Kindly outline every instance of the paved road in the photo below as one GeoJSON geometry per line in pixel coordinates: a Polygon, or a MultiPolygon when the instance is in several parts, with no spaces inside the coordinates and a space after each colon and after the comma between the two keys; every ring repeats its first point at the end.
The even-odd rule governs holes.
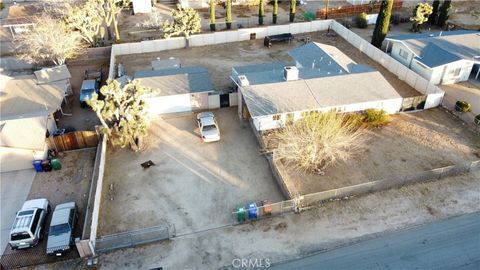
{"type": "Polygon", "coordinates": [[[307,269],[326,269],[330,270],[337,269],[403,269],[480,269],[480,213],[475,213],[407,230],[396,232],[374,239],[368,240],[349,246],[318,254],[307,258],[271,267],[275,270],[292,269],[302,270],[307,269]]]}

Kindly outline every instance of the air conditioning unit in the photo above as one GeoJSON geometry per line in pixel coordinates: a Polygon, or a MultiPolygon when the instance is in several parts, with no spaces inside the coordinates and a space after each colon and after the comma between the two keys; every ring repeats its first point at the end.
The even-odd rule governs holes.
{"type": "Polygon", "coordinates": [[[284,68],[284,79],[287,81],[291,81],[298,80],[299,78],[299,71],[297,67],[293,66],[288,66],[284,68]]]}
{"type": "Polygon", "coordinates": [[[238,82],[239,86],[243,87],[245,86],[249,86],[249,82],[246,76],[245,75],[242,75],[238,76],[238,82]]]}

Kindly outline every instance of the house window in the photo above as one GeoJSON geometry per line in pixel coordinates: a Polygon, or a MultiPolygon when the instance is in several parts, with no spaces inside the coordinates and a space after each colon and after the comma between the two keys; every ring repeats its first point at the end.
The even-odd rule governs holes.
{"type": "Polygon", "coordinates": [[[281,116],[282,115],[273,115],[272,118],[275,122],[276,121],[280,120],[281,116]]]}
{"type": "Polygon", "coordinates": [[[406,60],[408,59],[409,53],[406,51],[402,49],[399,49],[399,53],[400,57],[404,58],[406,60]]]}
{"type": "Polygon", "coordinates": [[[450,75],[453,77],[458,77],[460,74],[461,70],[460,66],[459,68],[453,69],[449,71],[450,75]]]}

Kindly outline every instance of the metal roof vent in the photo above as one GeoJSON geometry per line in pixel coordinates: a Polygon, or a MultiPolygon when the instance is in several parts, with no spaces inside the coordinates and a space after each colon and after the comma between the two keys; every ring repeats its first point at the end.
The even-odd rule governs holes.
{"type": "Polygon", "coordinates": [[[248,86],[249,86],[249,82],[246,76],[245,75],[241,75],[239,76],[238,77],[238,83],[241,87],[248,86]]]}
{"type": "Polygon", "coordinates": [[[298,80],[299,78],[299,71],[297,67],[293,66],[288,66],[284,68],[284,79],[287,81],[291,81],[298,80]]]}

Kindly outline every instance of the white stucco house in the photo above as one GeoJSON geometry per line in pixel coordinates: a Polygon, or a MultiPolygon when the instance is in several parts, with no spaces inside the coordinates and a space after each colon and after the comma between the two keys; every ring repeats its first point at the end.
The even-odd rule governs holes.
{"type": "Polygon", "coordinates": [[[19,76],[14,78],[2,75],[0,75],[0,171],[5,172],[31,168],[34,160],[46,158],[48,147],[46,141],[47,132],[51,134],[57,129],[53,114],[60,109],[64,98],[66,85],[64,81],[39,84],[36,77],[33,75],[19,76]]]}
{"type": "Polygon", "coordinates": [[[134,76],[134,79],[139,81],[142,86],[152,88],[155,92],[154,96],[147,99],[150,114],[155,115],[171,113],[186,112],[205,109],[209,108],[209,94],[215,91],[207,69],[201,66],[195,66],[193,67],[178,67],[161,69],[137,71],[134,76]]]}
{"type": "Polygon", "coordinates": [[[479,77],[480,55],[480,32],[474,31],[459,30],[453,31],[392,36],[385,38],[386,50],[391,52],[392,57],[434,84],[451,84],[468,80],[470,76],[477,78],[479,77]],[[472,74],[472,70],[475,70],[474,74],[472,74]]]}
{"type": "Polygon", "coordinates": [[[250,117],[257,131],[262,131],[282,127],[285,123],[299,119],[306,113],[313,111],[323,111],[336,110],[340,112],[351,112],[360,111],[371,108],[384,110],[390,114],[398,112],[401,108],[403,99],[397,92],[379,72],[367,66],[357,64],[335,47],[318,43],[311,43],[292,49],[289,53],[293,61],[289,63],[280,62],[236,67],[232,68],[231,78],[238,87],[238,110],[240,118],[250,117]]]}

